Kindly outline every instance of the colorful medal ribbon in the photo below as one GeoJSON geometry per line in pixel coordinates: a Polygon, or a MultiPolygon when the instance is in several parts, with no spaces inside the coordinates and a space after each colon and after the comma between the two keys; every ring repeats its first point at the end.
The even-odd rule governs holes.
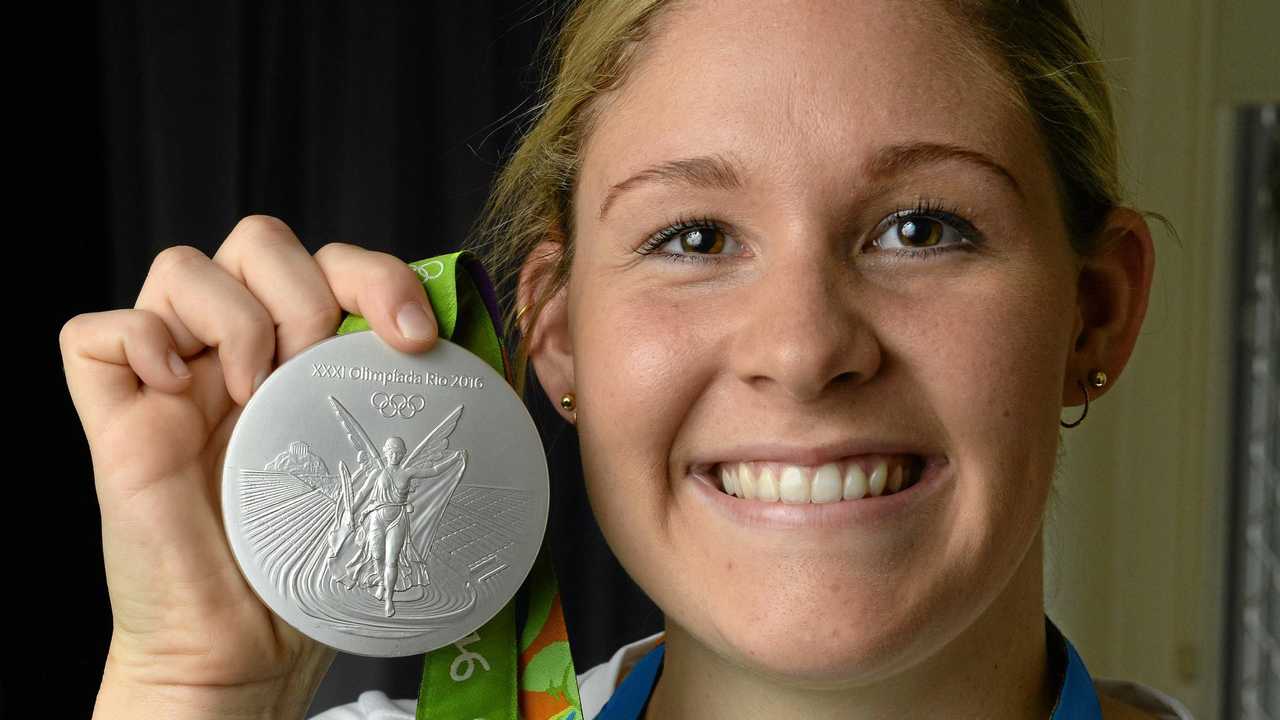
{"type": "MultiPolygon", "coordinates": [[[[492,619],[469,636],[426,654],[416,712],[416,720],[584,720],[558,588],[545,535],[531,571],[518,592],[492,619]],[[526,608],[517,644],[517,605],[526,608]]],[[[440,336],[459,344],[487,362],[514,386],[513,370],[502,340],[502,321],[492,283],[480,262],[465,250],[410,263],[424,286],[438,322],[440,336]]],[[[337,330],[339,335],[370,329],[366,320],[358,315],[348,315],[337,330]]]]}

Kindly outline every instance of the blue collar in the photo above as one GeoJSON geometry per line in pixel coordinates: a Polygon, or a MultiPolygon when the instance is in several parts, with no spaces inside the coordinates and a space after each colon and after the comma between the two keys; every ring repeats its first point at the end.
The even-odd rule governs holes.
{"type": "MultiPolygon", "coordinates": [[[[1102,720],[1100,705],[1092,680],[1081,658],[1073,646],[1046,615],[1045,620],[1050,669],[1059,687],[1058,696],[1050,720],[1102,720]]],[[[635,664],[598,715],[595,720],[640,720],[662,669],[665,643],[660,642],[635,664]]]]}

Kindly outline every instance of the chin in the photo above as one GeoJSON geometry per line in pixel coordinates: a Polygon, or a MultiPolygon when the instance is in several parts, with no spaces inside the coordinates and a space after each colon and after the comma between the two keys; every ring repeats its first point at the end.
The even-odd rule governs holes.
{"type": "Polygon", "coordinates": [[[920,632],[886,627],[872,627],[869,622],[859,625],[849,624],[843,628],[793,627],[774,627],[740,631],[732,636],[734,645],[727,649],[731,660],[780,684],[809,689],[839,689],[869,684],[901,671],[919,659],[920,632]]]}
{"type": "Polygon", "coordinates": [[[907,606],[887,604],[881,595],[853,601],[784,605],[768,613],[722,614],[711,649],[732,662],[782,684],[811,689],[838,689],[870,684],[911,667],[938,650],[934,645],[948,636],[945,624],[962,619],[943,616],[936,612],[914,611],[907,606]]]}

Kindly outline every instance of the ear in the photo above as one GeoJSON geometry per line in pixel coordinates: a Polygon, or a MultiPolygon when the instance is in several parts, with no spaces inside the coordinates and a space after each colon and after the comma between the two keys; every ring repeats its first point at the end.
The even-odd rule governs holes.
{"type": "Polygon", "coordinates": [[[526,307],[530,309],[522,318],[520,332],[527,337],[528,357],[533,364],[540,383],[565,421],[571,421],[574,412],[565,410],[560,406],[559,397],[574,390],[573,352],[568,313],[568,286],[559,288],[535,314],[534,303],[549,291],[556,265],[560,262],[564,249],[563,243],[556,239],[548,239],[539,243],[527,256],[520,269],[517,290],[518,307],[526,307]]]}
{"type": "Polygon", "coordinates": [[[1068,361],[1063,391],[1064,405],[1080,405],[1085,399],[1078,383],[1085,382],[1094,370],[1102,370],[1109,379],[1103,388],[1089,388],[1090,399],[1095,399],[1113,386],[1130,358],[1145,316],[1154,268],[1154,249],[1150,230],[1143,216],[1132,208],[1114,208],[1108,215],[1100,232],[1098,249],[1083,260],[1079,276],[1075,340],[1068,361]]]}

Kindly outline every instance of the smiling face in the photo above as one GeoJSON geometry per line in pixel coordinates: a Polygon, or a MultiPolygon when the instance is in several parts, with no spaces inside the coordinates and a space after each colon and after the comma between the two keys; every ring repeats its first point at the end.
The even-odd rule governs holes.
{"type": "Polygon", "coordinates": [[[1077,260],[1068,243],[1044,149],[1034,128],[993,80],[997,71],[960,46],[964,31],[939,10],[918,2],[706,2],[691,2],[661,16],[620,89],[601,99],[574,194],[574,253],[567,293],[565,376],[577,398],[583,464],[592,506],[609,543],[632,577],[677,624],[734,664],[813,683],[842,683],[890,674],[934,654],[1017,584],[1038,584],[1039,571],[1019,573],[1036,539],[1055,461],[1065,368],[1076,330],[1077,260]],[[814,504],[860,490],[857,470],[873,476],[882,461],[887,485],[902,471],[900,492],[814,504]],[[760,500],[761,487],[774,487],[800,504],[760,500]]]}

